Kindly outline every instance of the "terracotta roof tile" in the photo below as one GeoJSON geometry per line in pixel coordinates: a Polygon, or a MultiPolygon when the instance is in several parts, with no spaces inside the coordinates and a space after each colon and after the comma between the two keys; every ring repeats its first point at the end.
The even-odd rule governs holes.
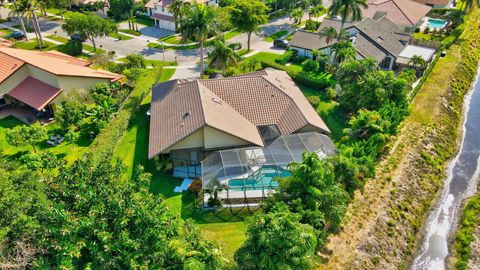
{"type": "Polygon", "coordinates": [[[89,61],[82,60],[57,52],[50,51],[46,52],[33,51],[18,49],[0,47],[0,54],[5,54],[9,56],[56,75],[63,76],[89,77],[96,78],[104,78],[113,81],[119,80],[123,76],[103,70],[95,70],[86,66],[89,65],[89,61]]]}
{"type": "Polygon", "coordinates": [[[8,95],[18,100],[39,111],[46,106],[61,93],[62,90],[54,87],[39,80],[35,79],[31,77],[27,77],[27,78],[10,91],[8,95]]]}
{"type": "Polygon", "coordinates": [[[257,126],[268,125],[277,125],[281,134],[288,134],[296,131],[307,125],[315,127],[320,131],[326,133],[330,132],[328,128],[318,115],[286,72],[266,69],[262,71],[235,77],[208,80],[184,81],[175,80],[157,85],[153,88],[152,99],[152,114],[150,125],[149,158],[155,156],[204,126],[210,126],[256,145],[263,145],[257,126]]]}
{"type": "Polygon", "coordinates": [[[7,79],[8,77],[14,73],[19,69],[25,64],[25,62],[21,60],[0,52],[0,83],[7,79]]]}
{"type": "Polygon", "coordinates": [[[367,17],[374,18],[378,12],[386,14],[386,17],[396,24],[401,25],[416,25],[422,18],[426,16],[431,9],[429,6],[409,0],[368,0],[368,9],[362,9],[362,16],[367,17]]]}

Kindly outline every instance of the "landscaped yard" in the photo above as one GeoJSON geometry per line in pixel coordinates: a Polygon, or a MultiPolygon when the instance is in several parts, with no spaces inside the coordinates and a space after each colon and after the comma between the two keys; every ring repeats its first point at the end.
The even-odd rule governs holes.
{"type": "Polygon", "coordinates": [[[184,44],[193,43],[193,41],[188,39],[183,38],[181,35],[172,35],[168,36],[158,39],[159,42],[163,42],[169,44],[184,44]]]}
{"type": "MultiPolygon", "coordinates": [[[[36,39],[31,39],[28,41],[23,41],[15,43],[14,46],[16,48],[28,50],[39,50],[38,43],[36,39]]],[[[44,40],[44,45],[42,49],[43,51],[54,50],[58,45],[44,40]]]]}
{"type": "MultiPolygon", "coordinates": [[[[73,162],[74,160],[82,158],[91,142],[90,138],[87,136],[80,136],[75,143],[71,143],[65,142],[57,146],[52,147],[46,143],[47,139],[37,147],[37,151],[49,151],[68,162],[73,162]]],[[[26,153],[34,152],[31,146],[19,147],[12,146],[8,144],[5,138],[7,130],[15,127],[19,125],[25,125],[24,123],[11,116],[0,120],[0,149],[7,158],[17,158],[26,153]]],[[[53,123],[46,126],[48,131],[48,136],[60,134],[59,124],[53,123]]]]}
{"type": "Polygon", "coordinates": [[[107,36],[120,40],[129,40],[133,39],[133,37],[121,34],[122,33],[111,33],[107,36]]]}

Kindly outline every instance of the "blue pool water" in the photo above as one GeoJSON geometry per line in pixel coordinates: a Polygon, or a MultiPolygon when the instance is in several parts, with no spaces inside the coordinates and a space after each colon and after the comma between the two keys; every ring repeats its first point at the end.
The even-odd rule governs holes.
{"type": "Polygon", "coordinates": [[[428,19],[428,27],[431,29],[441,29],[445,27],[447,23],[447,21],[439,19],[428,19]]]}
{"type": "Polygon", "coordinates": [[[284,177],[291,176],[290,172],[286,170],[272,166],[264,166],[248,178],[244,179],[232,179],[228,181],[228,184],[231,189],[238,190],[261,190],[262,188],[267,189],[274,189],[278,187],[278,183],[274,178],[280,177],[284,177]]]}

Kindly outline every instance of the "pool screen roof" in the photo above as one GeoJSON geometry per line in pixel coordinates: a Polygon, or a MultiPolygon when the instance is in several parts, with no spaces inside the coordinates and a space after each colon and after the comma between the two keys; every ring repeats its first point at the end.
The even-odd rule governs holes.
{"type": "Polygon", "coordinates": [[[208,156],[202,163],[202,179],[204,188],[208,190],[219,183],[228,183],[227,180],[235,178],[243,178],[247,177],[255,172],[263,166],[272,166],[285,167],[292,162],[301,162],[303,153],[306,152],[314,152],[321,158],[335,155],[337,150],[334,144],[328,136],[315,132],[310,132],[306,133],[299,133],[283,135],[279,137],[265,147],[250,147],[217,151],[208,156]],[[214,179],[219,181],[212,181],[214,179]]]}

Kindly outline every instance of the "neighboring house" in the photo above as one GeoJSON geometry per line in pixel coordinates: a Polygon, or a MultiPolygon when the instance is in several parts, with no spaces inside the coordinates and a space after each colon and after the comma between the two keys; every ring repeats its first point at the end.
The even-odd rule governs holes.
{"type": "Polygon", "coordinates": [[[362,10],[362,16],[377,20],[384,16],[401,28],[404,33],[411,33],[422,24],[425,17],[431,9],[429,6],[409,0],[368,0],[368,8],[362,10]]]}
{"type": "MultiPolygon", "coordinates": [[[[381,68],[389,70],[393,69],[397,58],[404,48],[410,37],[401,33],[389,19],[383,17],[377,20],[369,18],[365,18],[361,21],[356,23],[346,22],[344,28],[349,34],[349,39],[357,53],[357,59],[372,58],[376,60],[381,68]]],[[[325,19],[317,32],[297,31],[289,44],[291,50],[295,50],[302,56],[312,57],[312,50],[319,50],[330,56],[331,48],[336,42],[336,38],[328,43],[326,38],[320,35],[321,28],[332,27],[339,31],[340,29],[341,21],[334,19],[325,19]]]]}
{"type": "MultiPolygon", "coordinates": [[[[173,2],[173,0],[150,0],[145,6],[147,9],[147,15],[151,17],[154,21],[156,26],[160,28],[175,31],[175,19],[173,14],[169,11],[169,7],[173,2]]],[[[198,3],[202,3],[206,5],[213,5],[218,6],[218,0],[184,0],[192,2],[195,1],[198,3]]]]}
{"type": "Polygon", "coordinates": [[[453,1],[449,0],[413,0],[413,1],[424,4],[430,6],[434,8],[446,8],[450,7],[453,1]]]}
{"type": "MultiPolygon", "coordinates": [[[[266,69],[261,71],[233,77],[205,80],[174,80],[153,86],[152,97],[148,158],[168,154],[172,160],[175,176],[197,177],[201,175],[201,163],[209,154],[222,149],[235,149],[243,147],[254,147],[259,154],[274,141],[290,139],[282,137],[292,134],[304,134],[316,142],[320,140],[332,150],[334,146],[326,134],[331,133],[318,114],[286,72],[270,69],[266,69]]],[[[284,148],[276,159],[284,165],[297,160],[303,151],[326,151],[325,149],[312,147],[295,154],[295,160],[288,155],[288,148],[284,148]]]]}
{"type": "Polygon", "coordinates": [[[118,81],[123,76],[102,70],[97,70],[90,68],[91,62],[82,59],[78,59],[68,55],[55,51],[42,52],[0,47],[0,102],[8,104],[16,104],[23,107],[26,106],[30,107],[37,112],[44,111],[53,112],[52,104],[57,104],[62,101],[61,95],[67,93],[73,89],[89,89],[98,83],[118,81]]]}

